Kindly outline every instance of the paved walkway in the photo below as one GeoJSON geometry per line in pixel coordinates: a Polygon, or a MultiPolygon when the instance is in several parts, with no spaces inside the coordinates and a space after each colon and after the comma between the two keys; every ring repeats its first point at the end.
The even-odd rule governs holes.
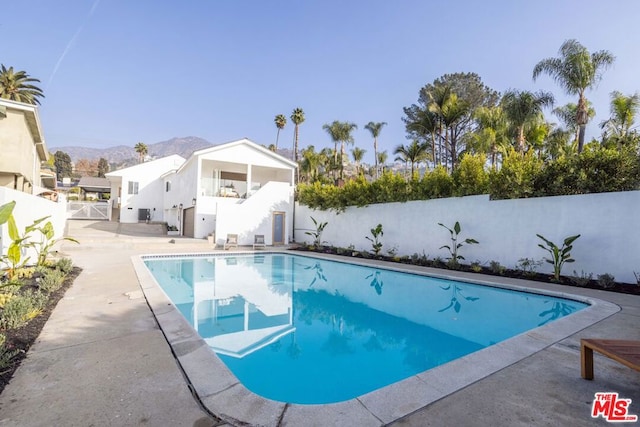
{"type": "MultiPolygon", "coordinates": [[[[60,250],[84,270],[55,310],[28,356],[0,397],[0,426],[126,426],[139,425],[162,426],[213,426],[222,424],[207,414],[193,396],[181,371],[141,292],[130,258],[134,254],[209,251],[210,247],[205,240],[184,239],[152,236],[111,223],[70,220],[68,234],[79,239],[82,245],[64,244],[60,250]]],[[[590,413],[594,392],[617,391],[621,397],[632,399],[631,412],[640,415],[640,373],[598,355],[595,359],[595,381],[580,379],[579,339],[583,337],[604,337],[640,340],[640,297],[594,290],[535,284],[528,282],[529,286],[575,293],[612,302],[622,307],[620,312],[527,358],[458,391],[397,422],[399,426],[507,425],[512,426],[558,426],[608,425],[603,419],[592,420],[590,413]]]]}

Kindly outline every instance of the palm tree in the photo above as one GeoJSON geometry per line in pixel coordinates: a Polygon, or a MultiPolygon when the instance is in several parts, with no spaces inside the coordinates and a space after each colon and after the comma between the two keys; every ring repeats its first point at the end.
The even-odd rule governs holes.
{"type": "Polygon", "coordinates": [[[144,158],[147,154],[148,153],[148,149],[147,145],[141,142],[139,142],[135,145],[134,150],[138,153],[139,157],[140,163],[144,162],[144,158]]]}
{"type": "Polygon", "coordinates": [[[319,167],[321,162],[321,158],[319,154],[315,152],[315,148],[312,144],[310,146],[300,152],[302,157],[301,162],[301,170],[304,174],[304,177],[307,182],[313,182],[318,179],[319,171],[319,167]]]}
{"type": "Polygon", "coordinates": [[[330,124],[324,124],[322,128],[330,135],[331,139],[334,144],[333,157],[334,155],[334,163],[338,164],[337,163],[337,145],[340,140],[340,121],[335,120],[330,124]]]}
{"type": "Polygon", "coordinates": [[[343,178],[344,163],[348,159],[346,155],[345,148],[345,144],[354,144],[354,139],[352,133],[357,127],[356,123],[346,122],[340,122],[339,129],[339,140],[341,144],[340,156],[341,166],[340,173],[340,177],[343,178]]]}
{"type": "Polygon", "coordinates": [[[585,131],[588,120],[588,108],[584,94],[587,88],[592,88],[601,78],[601,72],[613,64],[615,58],[610,52],[603,50],[590,54],[586,48],[573,38],[563,43],[559,51],[560,58],[546,58],[536,64],[533,71],[533,81],[541,74],[545,73],[549,75],[570,95],[579,95],[576,114],[576,121],[579,127],[578,152],[582,151],[584,145],[585,131]]]}
{"type": "MultiPolygon", "coordinates": [[[[577,122],[577,105],[573,103],[569,103],[565,105],[554,109],[552,111],[562,122],[567,130],[575,134],[575,141],[578,141],[580,128],[577,122]]],[[[591,120],[596,114],[595,110],[592,106],[590,101],[586,100],[588,120],[591,120]]]]}
{"type": "Polygon", "coordinates": [[[0,98],[36,105],[40,105],[39,97],[45,98],[41,88],[31,84],[33,82],[40,82],[40,80],[31,77],[24,71],[14,71],[13,67],[6,68],[3,63],[0,67],[0,98]]]}
{"type": "Polygon", "coordinates": [[[628,137],[635,122],[635,118],[640,108],[640,95],[636,93],[627,97],[617,90],[610,94],[611,100],[610,108],[611,114],[611,118],[600,124],[605,131],[604,140],[610,135],[623,142],[628,137]]]}
{"type": "Polygon", "coordinates": [[[524,153],[525,149],[525,126],[532,122],[542,114],[542,109],[547,106],[551,106],[554,101],[553,95],[548,92],[540,91],[536,93],[525,91],[510,90],[502,97],[502,107],[507,118],[516,130],[517,136],[517,148],[520,153],[524,153]]]}
{"type": "Polygon", "coordinates": [[[384,165],[386,164],[388,157],[386,150],[385,151],[377,153],[377,164],[380,165],[381,169],[381,170],[384,174],[384,165]]]}
{"type": "Polygon", "coordinates": [[[290,117],[291,121],[295,124],[294,133],[294,145],[293,149],[294,149],[293,159],[297,164],[298,158],[298,145],[299,129],[299,125],[305,121],[304,111],[300,108],[295,108],[292,113],[290,117]]]}
{"type": "Polygon", "coordinates": [[[276,114],[274,121],[277,128],[277,136],[275,146],[275,150],[272,151],[277,151],[279,136],[280,131],[284,128],[287,122],[287,121],[286,117],[282,114],[278,114],[277,116],[276,114]]]}
{"type": "Polygon", "coordinates": [[[397,154],[396,160],[404,161],[406,163],[411,162],[411,177],[413,177],[416,164],[427,159],[428,155],[428,148],[427,144],[422,144],[417,140],[413,140],[412,143],[407,146],[401,144],[396,147],[393,154],[397,154]]]}
{"type": "Polygon", "coordinates": [[[489,153],[491,160],[492,169],[496,170],[497,164],[497,154],[505,152],[505,147],[508,143],[506,118],[503,109],[499,106],[494,107],[480,107],[476,110],[475,116],[478,126],[478,130],[471,135],[472,140],[469,147],[480,153],[489,153]]]}
{"type": "Polygon", "coordinates": [[[356,147],[354,147],[351,152],[354,162],[356,166],[356,171],[359,175],[361,171],[360,168],[360,163],[362,160],[366,151],[366,150],[356,147]]]}
{"type": "Polygon", "coordinates": [[[374,122],[370,121],[366,126],[365,124],[365,129],[369,130],[371,134],[374,139],[374,151],[375,173],[375,177],[378,178],[378,174],[377,151],[377,138],[379,137],[381,130],[387,123],[385,122],[374,122]]]}

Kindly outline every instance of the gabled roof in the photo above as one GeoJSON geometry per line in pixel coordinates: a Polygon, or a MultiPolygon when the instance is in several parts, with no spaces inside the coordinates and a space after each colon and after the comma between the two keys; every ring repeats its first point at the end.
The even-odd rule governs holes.
{"type": "Polygon", "coordinates": [[[84,189],[85,191],[94,192],[101,192],[105,190],[110,190],[111,184],[109,180],[105,178],[95,177],[88,177],[84,176],[86,177],[81,177],[79,182],[77,186],[84,189]]]}
{"type": "Polygon", "coordinates": [[[30,104],[4,99],[0,98],[0,117],[6,116],[6,110],[11,109],[21,111],[24,115],[27,126],[31,134],[38,153],[39,158],[44,161],[48,159],[48,151],[47,151],[41,126],[37,106],[30,104]]]}
{"type": "Polygon", "coordinates": [[[142,173],[149,169],[162,164],[166,166],[166,170],[161,173],[163,174],[171,170],[177,170],[185,161],[185,159],[179,155],[175,154],[133,166],[104,174],[106,178],[117,177],[121,177],[127,175],[134,175],[142,173]]]}
{"type": "Polygon", "coordinates": [[[282,156],[246,138],[241,139],[217,145],[196,151],[191,156],[188,161],[201,155],[213,153],[224,150],[240,145],[247,145],[259,151],[265,155],[285,164],[293,168],[297,168],[297,163],[282,156]]]}

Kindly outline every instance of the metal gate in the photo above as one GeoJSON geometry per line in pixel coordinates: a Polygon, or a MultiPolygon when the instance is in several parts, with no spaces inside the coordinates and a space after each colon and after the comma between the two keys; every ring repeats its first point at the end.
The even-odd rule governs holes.
{"type": "Polygon", "coordinates": [[[67,203],[67,219],[81,219],[104,220],[109,220],[109,215],[110,203],[72,201],[67,203]]]}

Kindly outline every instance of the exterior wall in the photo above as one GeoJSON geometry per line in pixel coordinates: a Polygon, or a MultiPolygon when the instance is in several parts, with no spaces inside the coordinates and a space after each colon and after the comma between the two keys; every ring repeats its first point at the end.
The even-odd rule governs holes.
{"type": "Polygon", "coordinates": [[[33,185],[40,185],[39,178],[40,164],[32,136],[26,122],[25,117],[23,112],[7,108],[7,117],[0,119],[0,151],[2,154],[0,157],[0,170],[3,174],[7,174],[12,178],[9,180],[3,178],[3,182],[8,183],[7,187],[12,188],[14,184],[13,175],[20,175],[24,176],[26,183],[17,190],[24,191],[29,191],[33,185]]]}
{"type": "Polygon", "coordinates": [[[247,144],[238,144],[226,148],[222,148],[205,153],[200,154],[201,159],[213,160],[225,162],[236,163],[249,164],[257,166],[262,166],[271,168],[288,169],[289,167],[275,157],[269,156],[260,150],[247,144]]]}
{"type": "MultiPolygon", "coordinates": [[[[180,169],[179,173],[173,173],[165,176],[163,180],[165,184],[162,190],[164,196],[165,220],[168,224],[177,226],[182,234],[182,212],[178,209],[172,207],[181,205],[185,208],[191,207],[195,197],[198,203],[197,195],[198,191],[197,187],[198,183],[198,167],[199,162],[195,159],[191,159],[180,169]],[[170,192],[165,191],[167,181],[171,181],[170,192]]],[[[196,204],[196,226],[198,225],[198,207],[196,204]]]]}
{"type": "Polygon", "coordinates": [[[119,187],[121,187],[120,206],[120,213],[119,222],[124,223],[138,223],[138,209],[151,209],[151,221],[164,221],[165,204],[163,195],[165,194],[165,182],[163,176],[168,172],[180,166],[185,160],[179,156],[169,156],[167,157],[110,173],[106,175],[112,184],[112,197],[117,197],[119,187]],[[128,194],[129,182],[138,182],[138,194],[128,194]]]}
{"type": "MultiPolygon", "coordinates": [[[[613,274],[618,282],[636,283],[633,271],[640,272],[640,217],[637,212],[640,202],[640,191],[492,201],[485,195],[411,202],[372,205],[364,208],[350,208],[339,214],[327,211],[315,211],[305,206],[296,206],[295,229],[295,241],[311,242],[312,238],[304,233],[315,229],[310,216],[321,222],[328,222],[321,239],[333,246],[346,247],[353,245],[360,250],[371,250],[371,243],[365,237],[371,237],[370,229],[380,223],[383,227],[383,252],[395,247],[399,255],[425,254],[430,258],[440,257],[444,259],[448,256],[447,250],[439,248],[450,243],[450,233],[437,224],[442,223],[450,228],[459,220],[462,229],[459,240],[472,237],[481,243],[475,245],[465,245],[459,250],[467,263],[478,261],[487,266],[491,260],[513,269],[521,258],[541,259],[549,254],[537,246],[543,242],[535,236],[540,234],[560,246],[565,237],[582,234],[573,244],[572,256],[577,262],[564,265],[562,275],[571,275],[574,270],[578,273],[613,274]]],[[[540,273],[552,273],[552,265],[545,262],[539,269],[540,273]]]]}
{"type": "Polygon", "coordinates": [[[286,183],[276,182],[270,182],[243,203],[228,204],[220,202],[217,206],[216,231],[216,243],[221,246],[224,242],[227,234],[238,234],[239,245],[252,245],[256,234],[264,234],[267,246],[273,243],[272,218],[273,212],[285,212],[285,242],[290,241],[293,216],[293,187],[286,183]]]}
{"type": "MultiPolygon", "coordinates": [[[[30,225],[37,219],[50,216],[46,221],[51,221],[55,231],[55,238],[57,239],[63,236],[66,222],[66,201],[61,194],[57,203],[44,198],[35,196],[19,191],[4,188],[0,188],[0,205],[8,203],[12,201],[17,201],[13,213],[19,232],[23,233],[26,226],[30,225]]],[[[11,243],[8,233],[7,225],[0,226],[0,246],[2,255],[6,255],[8,247],[11,243]]],[[[36,257],[35,252],[31,249],[25,255],[30,257],[31,261],[35,261],[36,257]]],[[[33,238],[38,239],[38,233],[33,233],[33,238]]]]}

